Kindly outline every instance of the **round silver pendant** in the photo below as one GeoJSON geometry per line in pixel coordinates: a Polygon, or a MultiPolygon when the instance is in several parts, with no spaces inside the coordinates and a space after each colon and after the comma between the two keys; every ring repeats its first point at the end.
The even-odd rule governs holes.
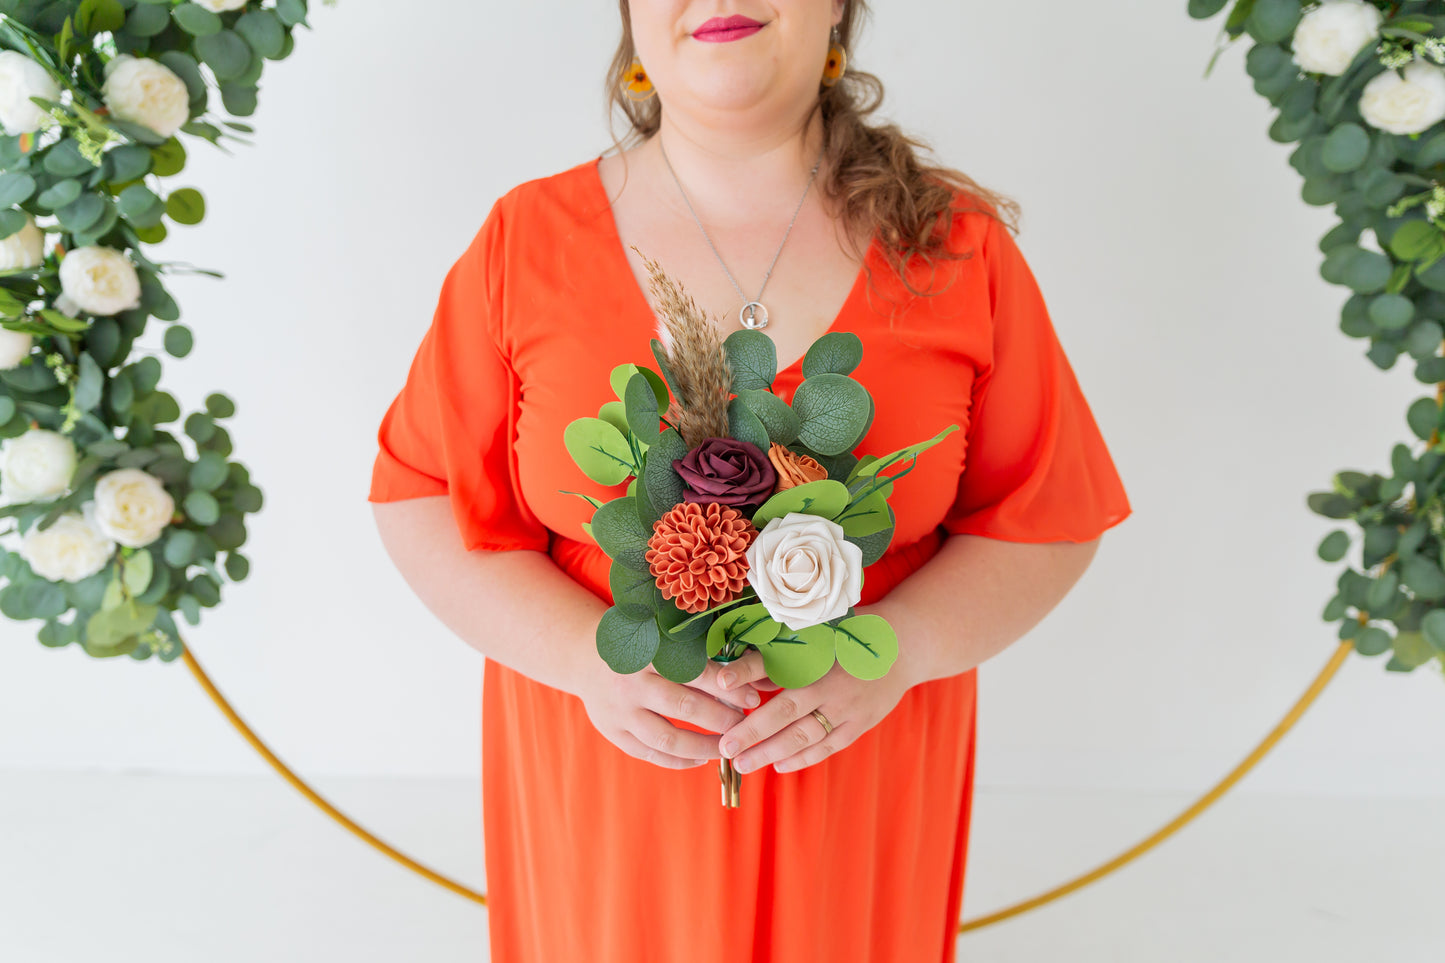
{"type": "Polygon", "coordinates": [[[750,329],[760,329],[768,325],[768,315],[766,309],[760,301],[749,301],[740,309],[739,318],[743,327],[750,329]],[[761,321],[758,320],[758,313],[761,313],[761,321]]]}

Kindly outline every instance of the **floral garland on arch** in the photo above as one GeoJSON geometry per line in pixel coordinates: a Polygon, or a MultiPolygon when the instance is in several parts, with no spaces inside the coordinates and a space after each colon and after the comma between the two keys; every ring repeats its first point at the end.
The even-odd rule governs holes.
{"type": "Polygon", "coordinates": [[[185,418],[175,397],[159,387],[162,364],[156,353],[135,348],[151,319],[164,323],[163,350],[177,359],[190,353],[194,337],[160,278],[174,268],[150,258],[144,249],[168,236],[166,221],[193,226],[204,217],[204,198],[195,188],[165,186],[186,164],[180,133],[219,143],[254,129],[241,121],[205,119],[216,103],[233,117],[254,113],[263,64],[292,53],[294,27],[306,24],[307,0],[3,0],[0,4],[0,371],[0,517],[15,521],[0,552],[0,613],[14,620],[40,619],[39,641],[53,648],[75,643],[91,656],[175,659],[183,645],[173,612],[196,626],[202,609],[219,604],[223,582],[247,577],[245,516],[262,508],[262,492],[232,453],[231,436],[221,422],[235,414],[234,402],[218,391],[185,418]]]}
{"type": "MultiPolygon", "coordinates": [[[[1435,390],[1410,404],[1403,418],[1416,440],[1393,446],[1388,474],[1346,470],[1335,473],[1330,489],[1309,494],[1308,508],[1326,518],[1353,522],[1359,542],[1359,568],[1347,563],[1321,618],[1339,624],[1338,636],[1365,657],[1389,654],[1385,669],[1405,673],[1429,664],[1445,672],[1445,428],[1445,81],[1445,2],[1374,2],[1338,0],[1304,4],[1297,0],[1188,0],[1189,15],[1202,20],[1229,8],[1220,50],[1246,33],[1253,41],[1244,61],[1255,88],[1279,111],[1268,132],[1277,143],[1298,143],[1289,162],[1303,176],[1302,199],[1313,206],[1333,205],[1340,222],[1321,239],[1323,279],[1351,289],[1339,319],[1343,334],[1369,342],[1365,355],[1377,368],[1389,370],[1403,357],[1413,363],[1415,380],[1435,390]]],[[[1354,543],[1351,531],[1341,527],[1326,534],[1316,551],[1327,563],[1343,561],[1354,543]]]]}

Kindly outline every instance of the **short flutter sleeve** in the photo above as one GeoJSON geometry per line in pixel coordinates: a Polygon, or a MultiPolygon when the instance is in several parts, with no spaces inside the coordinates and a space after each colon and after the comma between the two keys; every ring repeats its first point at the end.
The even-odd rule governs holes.
{"type": "Polygon", "coordinates": [[[992,218],[981,243],[991,309],[992,350],[990,363],[979,371],[973,385],[964,465],[955,500],[941,525],[950,534],[969,534],[1016,542],[1089,541],[1130,515],[1131,509],[1121,479],[1055,331],[1037,281],[1007,227],[992,218]]]}
{"type": "Polygon", "coordinates": [[[525,503],[519,488],[515,446],[520,386],[515,372],[499,348],[495,330],[503,276],[502,207],[498,201],[471,242],[445,275],[430,326],[413,358],[403,387],[385,412],[377,434],[379,450],[375,458],[368,501],[383,502],[447,494],[466,549],[547,551],[550,533],[525,503]]]}

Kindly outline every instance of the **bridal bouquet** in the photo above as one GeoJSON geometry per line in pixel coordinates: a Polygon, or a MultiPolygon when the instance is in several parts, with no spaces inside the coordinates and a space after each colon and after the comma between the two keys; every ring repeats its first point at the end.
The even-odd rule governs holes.
{"type": "MultiPolygon", "coordinates": [[[[629,481],[625,494],[606,503],[576,491],[596,509],[585,529],[612,561],[609,579],[614,602],[597,625],[597,650],[613,671],[632,674],[651,664],[662,677],[684,684],[700,676],[708,659],[727,663],[756,647],[772,682],[787,688],[811,685],[837,664],[861,680],[882,678],[898,657],[898,639],[885,618],[854,614],[866,567],[882,556],[892,537],[895,519],[888,502],[894,480],[912,471],[917,455],[960,427],[952,423],[932,438],[882,456],[854,456],[874,418],[873,398],[849,373],[861,362],[862,343],[854,333],[830,332],[812,343],[802,362],[803,377],[789,405],[770,390],[778,369],[772,339],[757,330],[738,330],[720,342],[715,328],[656,263],[644,258],[672,346],[650,342],[658,370],[626,363],[610,372],[616,400],[566,426],[564,442],[575,463],[592,480],[611,487],[629,481]]],[[[738,806],[740,776],[725,757],[720,763],[724,807],[738,806]]]]}

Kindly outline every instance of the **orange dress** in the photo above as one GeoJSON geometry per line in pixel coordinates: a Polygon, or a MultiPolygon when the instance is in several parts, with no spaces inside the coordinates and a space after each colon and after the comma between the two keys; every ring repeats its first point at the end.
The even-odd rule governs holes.
{"type": "MultiPolygon", "coordinates": [[[[784,774],[767,767],[742,776],[741,809],[724,809],[715,762],[688,770],[667,770],[626,755],[593,728],[580,699],[486,659],[482,708],[482,791],[491,952],[496,963],[699,963],[953,960],[964,885],[974,768],[977,669],[914,686],[884,721],[820,763],[784,774]]],[[[651,366],[657,319],[629,267],[595,159],[521,184],[500,198],[443,281],[433,320],[379,429],[370,502],[447,494],[467,549],[546,551],[563,571],[610,605],[609,559],[581,528],[592,509],[568,489],[610,501],[626,489],[595,484],[575,466],[562,443],[565,425],[614,399],[607,374],[624,361],[651,366]]],[[[885,454],[957,422],[961,429],[924,453],[890,498],[897,524],[889,551],[865,571],[861,604],[872,604],[927,561],[949,535],[970,534],[1017,542],[1088,541],[1132,511],[1108,450],[1052,327],[1040,290],[1010,232],[983,212],[956,214],[950,239],[974,257],[937,263],[942,296],[912,299],[874,241],[845,304],[829,330],[857,333],[865,352],[853,374],[876,399],[876,417],[858,454],[885,454]]],[[[788,401],[802,377],[800,358],[780,368],[773,390],[788,401]]],[[[920,268],[913,286],[928,289],[927,270],[920,268]]]]}

